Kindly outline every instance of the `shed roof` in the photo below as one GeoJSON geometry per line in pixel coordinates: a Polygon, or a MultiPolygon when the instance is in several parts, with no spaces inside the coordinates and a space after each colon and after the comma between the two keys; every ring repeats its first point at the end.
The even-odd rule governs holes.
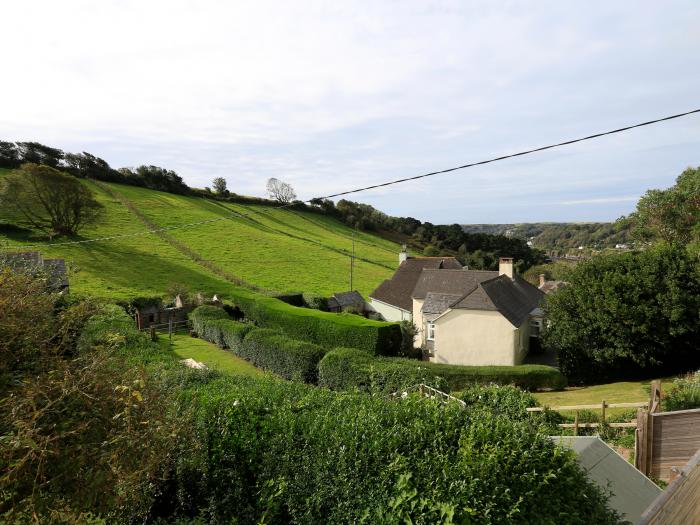
{"type": "Polygon", "coordinates": [[[365,302],[364,299],[358,291],[351,291],[347,292],[341,292],[335,293],[332,297],[337,303],[339,307],[343,308],[353,306],[364,306],[365,302]]]}
{"type": "Polygon", "coordinates": [[[463,267],[455,257],[417,257],[409,258],[401,263],[392,278],[384,281],[371,293],[369,297],[410,312],[412,308],[412,293],[421,274],[424,269],[447,269],[458,270],[463,267]]]}
{"type": "Polygon", "coordinates": [[[598,437],[552,436],[551,439],[572,450],[576,453],[579,464],[586,473],[588,478],[603,490],[611,490],[610,506],[622,514],[623,519],[633,523],[638,523],[644,511],[662,491],[662,490],[598,437]]]}

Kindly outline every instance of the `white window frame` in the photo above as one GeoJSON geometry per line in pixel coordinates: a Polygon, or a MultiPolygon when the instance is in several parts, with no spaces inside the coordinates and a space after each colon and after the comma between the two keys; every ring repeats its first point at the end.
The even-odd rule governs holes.
{"type": "Polygon", "coordinates": [[[530,336],[533,337],[540,338],[541,336],[542,331],[543,327],[543,323],[542,319],[534,318],[530,320],[530,336]],[[533,332],[533,328],[536,328],[536,334],[534,333],[533,332]]]}
{"type": "Polygon", "coordinates": [[[434,341],[435,339],[435,323],[432,321],[427,321],[426,324],[426,340],[429,341],[434,341]]]}

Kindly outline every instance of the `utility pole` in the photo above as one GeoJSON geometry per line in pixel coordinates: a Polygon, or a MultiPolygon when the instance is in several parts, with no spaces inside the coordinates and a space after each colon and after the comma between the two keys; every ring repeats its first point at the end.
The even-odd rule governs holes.
{"type": "Polygon", "coordinates": [[[350,260],[350,287],[349,291],[353,291],[353,273],[354,269],[355,249],[355,233],[353,230],[352,241],[352,254],[350,260]]]}

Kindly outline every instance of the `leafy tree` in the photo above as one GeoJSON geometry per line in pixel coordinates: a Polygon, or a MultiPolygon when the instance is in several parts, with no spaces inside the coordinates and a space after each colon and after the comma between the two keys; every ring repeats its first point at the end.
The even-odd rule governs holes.
{"type": "Polygon", "coordinates": [[[567,275],[568,286],[547,297],[545,309],[547,320],[544,335],[544,344],[558,350],[561,370],[572,381],[586,381],[641,376],[656,373],[673,373],[697,367],[700,363],[700,280],[697,264],[686,251],[675,246],[659,245],[640,253],[628,253],[597,257],[577,265],[567,275]]]}
{"type": "Polygon", "coordinates": [[[106,161],[87,152],[77,154],[65,153],[64,160],[68,171],[80,177],[89,178],[100,180],[113,181],[120,181],[120,175],[116,170],[112,169],[106,161]]]}
{"type": "Polygon", "coordinates": [[[64,152],[60,149],[54,148],[35,142],[19,142],[16,143],[19,150],[19,154],[21,161],[26,162],[46,165],[55,168],[57,168],[64,156],[64,152]]]}
{"type": "Polygon", "coordinates": [[[85,225],[95,221],[101,208],[89,189],[73,177],[50,167],[25,162],[17,172],[11,174],[0,181],[0,202],[9,208],[14,208],[25,220],[31,226],[50,235],[74,235],[85,225]]]}
{"type": "Polygon", "coordinates": [[[17,148],[13,142],[0,141],[0,167],[7,168],[14,168],[20,165],[19,153],[17,148]]]}
{"type": "Polygon", "coordinates": [[[631,214],[630,219],[634,226],[634,234],[639,238],[646,241],[659,241],[673,242],[685,245],[694,244],[698,254],[700,254],[700,211],[700,167],[686,169],[676,180],[675,185],[665,190],[652,189],[648,191],[639,201],[635,212],[631,214]]]}
{"type": "Polygon", "coordinates": [[[226,180],[222,177],[217,177],[213,179],[212,184],[214,190],[217,194],[222,195],[228,193],[227,188],[227,184],[226,180]]]}
{"type": "Polygon", "coordinates": [[[297,197],[291,185],[276,178],[270,178],[267,182],[267,191],[270,197],[271,198],[281,203],[287,204],[292,202],[297,197]]]}

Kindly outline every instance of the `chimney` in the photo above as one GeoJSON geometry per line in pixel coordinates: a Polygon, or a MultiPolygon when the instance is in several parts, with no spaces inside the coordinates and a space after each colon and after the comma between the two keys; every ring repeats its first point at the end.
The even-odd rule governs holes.
{"type": "Polygon", "coordinates": [[[514,279],[513,265],[513,259],[511,258],[503,257],[499,259],[499,275],[507,275],[510,279],[514,279]]]}
{"type": "Polygon", "coordinates": [[[542,288],[545,284],[546,280],[545,278],[545,274],[541,273],[543,274],[539,274],[539,287],[542,288]]]}
{"type": "Polygon", "coordinates": [[[402,245],[402,250],[399,254],[399,265],[408,259],[408,255],[406,243],[402,245]]]}

